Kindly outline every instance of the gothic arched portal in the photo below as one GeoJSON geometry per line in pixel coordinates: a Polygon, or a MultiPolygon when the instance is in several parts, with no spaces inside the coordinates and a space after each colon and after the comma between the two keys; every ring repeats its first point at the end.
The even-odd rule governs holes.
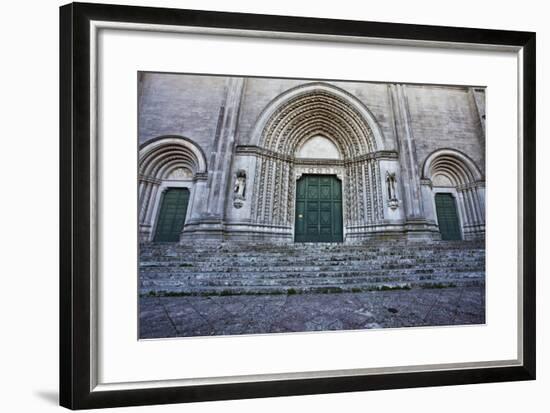
{"type": "Polygon", "coordinates": [[[332,85],[321,83],[311,83],[290,90],[275,98],[260,115],[253,132],[252,139],[262,150],[256,162],[252,216],[252,222],[261,226],[293,231],[295,226],[296,196],[297,181],[303,175],[336,175],[341,182],[343,199],[343,216],[344,238],[359,236],[384,220],[384,214],[380,166],[376,154],[384,149],[384,140],[380,129],[374,117],[360,101],[350,94],[332,85]],[[340,156],[326,156],[304,149],[312,139],[323,140],[326,148],[340,156]]]}

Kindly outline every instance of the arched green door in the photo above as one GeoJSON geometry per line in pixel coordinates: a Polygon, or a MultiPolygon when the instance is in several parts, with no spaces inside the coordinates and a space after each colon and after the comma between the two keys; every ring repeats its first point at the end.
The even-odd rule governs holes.
{"type": "Polygon", "coordinates": [[[442,240],[461,240],[461,234],[455,200],[451,193],[437,193],[435,197],[436,208],[439,228],[442,240]]]}
{"type": "Polygon", "coordinates": [[[185,188],[169,188],[163,193],[158,218],[154,240],[156,242],[178,242],[185,220],[189,197],[189,190],[185,188]]]}
{"type": "Polygon", "coordinates": [[[343,242],[342,196],[342,192],[341,183],[336,176],[328,175],[304,175],[297,181],[296,196],[295,235],[295,242],[343,242]]]}

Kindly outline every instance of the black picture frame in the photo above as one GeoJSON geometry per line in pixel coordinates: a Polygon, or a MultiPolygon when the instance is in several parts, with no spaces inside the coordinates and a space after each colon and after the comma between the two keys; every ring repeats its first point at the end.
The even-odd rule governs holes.
{"type": "Polygon", "coordinates": [[[60,7],[60,304],[60,405],[75,409],[220,400],[434,386],[525,380],[535,380],[536,362],[535,299],[536,250],[535,125],[536,82],[535,78],[536,34],[531,32],[493,30],[294,17],[96,4],[74,3],[60,7]],[[91,288],[90,278],[92,218],[90,214],[91,189],[90,168],[90,24],[92,20],[239,29],[422,41],[510,46],[520,49],[522,54],[522,72],[523,100],[520,104],[523,141],[522,165],[523,187],[522,245],[523,250],[522,273],[523,308],[522,314],[523,336],[520,341],[523,349],[523,365],[517,366],[384,374],[340,376],[336,377],[174,387],[164,387],[130,390],[96,391],[91,390],[91,288]]]}

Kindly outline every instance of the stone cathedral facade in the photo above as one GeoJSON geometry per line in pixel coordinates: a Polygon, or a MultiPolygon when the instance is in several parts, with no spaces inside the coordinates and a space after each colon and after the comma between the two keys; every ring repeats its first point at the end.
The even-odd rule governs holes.
{"type": "Polygon", "coordinates": [[[387,83],[210,76],[140,72],[138,85],[139,137],[139,233],[141,242],[166,242],[225,241],[289,243],[300,242],[358,242],[371,239],[472,240],[485,238],[485,89],[476,87],[387,83]]]}

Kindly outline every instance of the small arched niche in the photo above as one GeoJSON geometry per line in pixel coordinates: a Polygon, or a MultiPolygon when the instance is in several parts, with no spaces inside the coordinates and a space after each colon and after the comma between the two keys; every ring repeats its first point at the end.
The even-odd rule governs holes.
{"type": "Polygon", "coordinates": [[[176,167],[168,174],[166,179],[169,180],[188,180],[193,178],[193,172],[189,168],[181,167],[176,167]]]}
{"type": "Polygon", "coordinates": [[[324,159],[341,159],[341,155],[336,145],[329,139],[321,135],[316,135],[305,141],[299,148],[296,154],[296,158],[324,159]]]}
{"type": "Polygon", "coordinates": [[[453,187],[456,185],[452,182],[452,178],[451,178],[445,174],[441,173],[436,173],[432,178],[432,182],[433,186],[440,187],[453,187]]]}

